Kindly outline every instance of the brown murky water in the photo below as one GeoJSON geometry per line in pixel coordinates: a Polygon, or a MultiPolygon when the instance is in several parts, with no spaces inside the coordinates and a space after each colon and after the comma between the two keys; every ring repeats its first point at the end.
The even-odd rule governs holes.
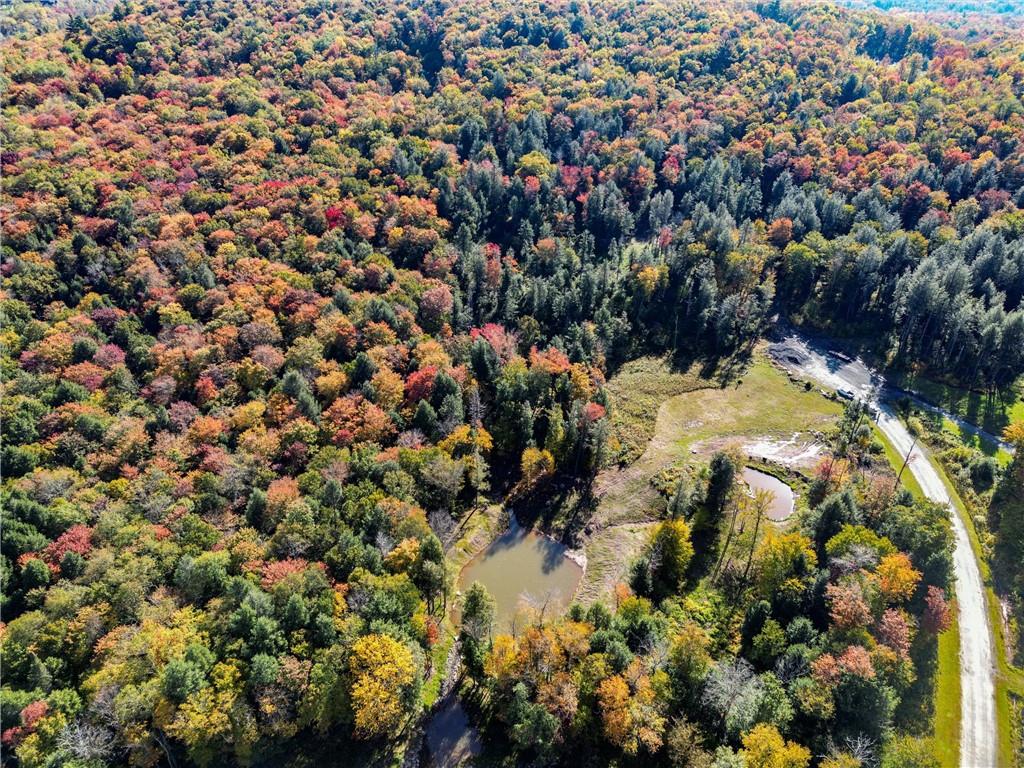
{"type": "Polygon", "coordinates": [[[470,724],[467,716],[457,696],[452,694],[432,717],[426,728],[426,738],[430,756],[429,765],[438,768],[453,768],[470,761],[482,752],[482,744],[479,733],[470,724]]]}
{"type": "Polygon", "coordinates": [[[568,548],[559,543],[521,527],[512,515],[509,529],[496,539],[464,568],[459,578],[459,589],[465,591],[475,580],[484,585],[496,601],[496,632],[507,632],[518,615],[526,615],[533,611],[544,610],[545,617],[558,615],[568,606],[583,574],[582,567],[565,555],[568,548]]]}
{"type": "Polygon", "coordinates": [[[760,490],[769,491],[772,495],[772,500],[767,513],[767,517],[774,522],[782,522],[792,515],[795,505],[795,496],[790,486],[773,476],[750,467],[744,467],[742,471],[743,479],[753,493],[760,490]]]}

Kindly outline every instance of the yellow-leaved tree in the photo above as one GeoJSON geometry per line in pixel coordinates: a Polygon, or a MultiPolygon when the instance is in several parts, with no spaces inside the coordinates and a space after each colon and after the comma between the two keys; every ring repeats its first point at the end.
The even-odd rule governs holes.
{"type": "Polygon", "coordinates": [[[806,768],[810,762],[810,750],[792,741],[785,741],[777,729],[773,725],[761,724],[756,726],[743,737],[741,754],[744,756],[747,768],[806,768]]]}
{"type": "Polygon", "coordinates": [[[534,485],[541,479],[553,473],[555,466],[552,454],[547,450],[542,450],[532,447],[527,447],[523,452],[521,460],[522,482],[527,487],[534,485]]]}
{"type": "MultiPolygon", "coordinates": [[[[623,674],[611,676],[602,681],[597,690],[605,736],[609,742],[620,748],[628,755],[636,755],[642,749],[652,754],[661,747],[666,723],[663,712],[664,701],[657,694],[656,689],[664,680],[655,681],[643,671],[639,661],[635,660],[623,674]]],[[[662,671],[655,676],[665,676],[662,671]]]]}
{"type": "Polygon", "coordinates": [[[914,569],[910,559],[905,553],[897,552],[883,557],[879,563],[876,572],[879,582],[879,587],[886,600],[893,603],[906,601],[912,596],[921,578],[921,573],[914,569]]]}
{"type": "Polygon", "coordinates": [[[355,718],[355,735],[360,738],[375,738],[395,732],[405,718],[410,715],[418,695],[418,672],[412,653],[405,645],[385,635],[373,634],[362,637],[353,644],[349,662],[349,667],[352,677],[351,700],[355,718]]]}
{"type": "Polygon", "coordinates": [[[798,532],[781,535],[770,535],[760,546],[756,554],[758,591],[761,596],[770,599],[782,590],[797,596],[809,588],[816,572],[817,559],[810,539],[798,532]]]}

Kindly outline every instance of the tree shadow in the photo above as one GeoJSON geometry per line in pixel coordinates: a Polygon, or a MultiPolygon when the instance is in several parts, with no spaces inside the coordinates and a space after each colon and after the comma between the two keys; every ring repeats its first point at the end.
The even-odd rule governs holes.
{"type": "Polygon", "coordinates": [[[685,373],[692,369],[695,364],[699,364],[701,377],[711,380],[717,380],[722,387],[741,374],[751,361],[758,338],[747,341],[735,350],[726,353],[706,352],[698,353],[685,348],[671,349],[662,344],[651,343],[638,345],[630,354],[606,362],[606,377],[610,379],[629,363],[646,356],[654,356],[666,359],[672,373],[685,373]]]}
{"type": "Polygon", "coordinates": [[[910,654],[917,676],[915,680],[903,694],[894,714],[893,723],[901,729],[917,735],[925,735],[930,728],[934,717],[934,696],[935,678],[938,667],[938,640],[933,636],[921,632],[912,644],[910,654]]]}
{"type": "Polygon", "coordinates": [[[703,356],[695,360],[701,364],[700,372],[702,377],[709,380],[716,380],[719,386],[723,388],[739,378],[750,365],[754,347],[752,343],[744,346],[729,355],[723,355],[703,356]]]}
{"type": "Polygon", "coordinates": [[[700,505],[690,518],[689,522],[694,553],[688,568],[687,576],[691,583],[696,583],[709,574],[716,563],[719,553],[721,533],[719,525],[715,523],[703,505],[700,505]]]}
{"type": "Polygon", "coordinates": [[[519,521],[524,527],[535,527],[555,536],[563,543],[571,547],[578,545],[581,536],[597,508],[598,499],[593,492],[593,480],[589,478],[556,477],[516,501],[516,514],[519,521]]]}

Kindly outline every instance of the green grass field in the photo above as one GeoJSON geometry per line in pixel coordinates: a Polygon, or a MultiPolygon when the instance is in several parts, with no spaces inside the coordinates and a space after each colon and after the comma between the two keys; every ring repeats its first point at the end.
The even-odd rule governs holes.
{"type": "Polygon", "coordinates": [[[953,611],[953,622],[949,629],[940,635],[938,641],[938,663],[936,673],[934,703],[934,741],[937,756],[943,768],[958,768],[960,756],[960,731],[961,697],[959,655],[959,624],[953,611]]]}
{"type": "MultiPolygon", "coordinates": [[[[903,388],[916,390],[927,400],[998,436],[1009,423],[1024,421],[1024,382],[1019,382],[1014,386],[992,395],[939,382],[918,376],[904,375],[894,382],[903,388]]],[[[959,436],[960,430],[950,422],[951,431],[959,436]]]]}
{"type": "Polygon", "coordinates": [[[664,414],[660,413],[655,438],[661,430],[671,431],[675,447],[680,450],[713,438],[758,437],[789,438],[796,432],[809,433],[820,432],[830,427],[842,409],[839,404],[823,397],[815,390],[808,390],[790,381],[786,375],[774,367],[758,353],[747,372],[735,382],[723,388],[703,390],[671,398],[663,404],[664,414]]]}
{"type": "Polygon", "coordinates": [[[699,366],[695,365],[685,371],[674,371],[667,358],[645,357],[627,363],[605,384],[612,406],[610,414],[612,428],[613,450],[620,463],[629,463],[640,457],[655,433],[656,415],[664,401],[688,392],[722,386],[720,382],[702,377],[699,366]]]}
{"type": "Polygon", "coordinates": [[[599,475],[595,488],[599,501],[589,524],[593,532],[583,547],[589,564],[577,595],[585,603],[599,598],[626,576],[630,562],[640,550],[652,523],[660,517],[666,503],[650,481],[667,468],[681,465],[693,458],[693,449],[703,462],[711,452],[732,442],[762,438],[791,439],[796,432],[809,442],[833,425],[842,406],[793,382],[757,351],[747,371],[728,384],[701,377],[697,369],[674,373],[663,359],[645,358],[626,365],[608,383],[614,434],[638,457],[627,466],[607,469],[599,475]]]}

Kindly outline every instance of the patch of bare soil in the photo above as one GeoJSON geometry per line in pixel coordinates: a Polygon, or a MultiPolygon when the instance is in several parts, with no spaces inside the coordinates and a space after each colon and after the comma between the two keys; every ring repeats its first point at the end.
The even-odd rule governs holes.
{"type": "Polygon", "coordinates": [[[790,438],[757,437],[753,438],[722,437],[696,442],[691,447],[691,453],[707,456],[724,449],[733,448],[752,459],[779,464],[787,467],[809,469],[813,468],[827,451],[827,447],[823,439],[815,434],[795,431],[790,438]]]}

